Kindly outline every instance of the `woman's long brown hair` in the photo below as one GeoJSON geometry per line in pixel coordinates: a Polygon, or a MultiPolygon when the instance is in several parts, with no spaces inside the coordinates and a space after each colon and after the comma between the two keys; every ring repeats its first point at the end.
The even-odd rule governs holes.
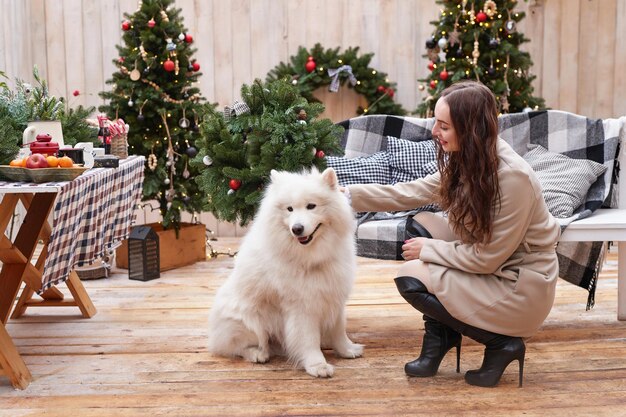
{"type": "Polygon", "coordinates": [[[483,84],[472,81],[461,81],[450,86],[442,92],[440,100],[444,100],[449,107],[451,120],[458,138],[459,151],[446,153],[438,146],[438,160],[441,178],[441,208],[447,211],[449,219],[454,231],[467,243],[487,243],[492,235],[495,212],[500,206],[500,195],[497,171],[498,167],[497,142],[498,136],[497,105],[494,94],[483,84]]]}

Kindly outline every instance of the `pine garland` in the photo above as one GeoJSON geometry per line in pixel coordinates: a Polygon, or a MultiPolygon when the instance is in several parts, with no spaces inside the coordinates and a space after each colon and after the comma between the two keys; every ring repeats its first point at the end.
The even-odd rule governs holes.
{"type": "Polygon", "coordinates": [[[265,83],[257,79],[251,86],[243,85],[241,89],[242,102],[233,106],[240,113],[225,117],[224,113],[211,108],[201,124],[202,138],[196,142],[200,152],[192,162],[201,173],[196,178],[199,187],[208,198],[205,209],[213,213],[217,219],[231,222],[238,221],[243,227],[253,218],[261,199],[263,190],[272,169],[291,171],[297,171],[314,166],[321,170],[326,167],[325,154],[342,154],[339,139],[343,130],[328,119],[315,120],[324,109],[321,103],[309,103],[290,82],[278,80],[265,83]]]}
{"type": "Polygon", "coordinates": [[[290,63],[281,62],[267,74],[266,81],[272,81],[280,79],[290,82],[297,87],[301,95],[310,102],[320,102],[312,95],[318,88],[330,86],[332,79],[328,72],[329,69],[338,69],[345,65],[349,65],[357,83],[353,87],[349,81],[349,74],[346,70],[339,74],[339,81],[342,86],[352,88],[366,99],[367,107],[358,106],[356,114],[376,114],[405,115],[406,113],[402,106],[393,100],[396,84],[389,81],[385,73],[369,67],[373,53],[366,54],[359,56],[359,47],[350,47],[341,53],[339,48],[325,50],[318,42],[311,50],[299,46],[297,54],[290,57],[290,63]],[[311,71],[307,70],[307,64],[312,61],[315,68],[309,63],[311,71]]]}

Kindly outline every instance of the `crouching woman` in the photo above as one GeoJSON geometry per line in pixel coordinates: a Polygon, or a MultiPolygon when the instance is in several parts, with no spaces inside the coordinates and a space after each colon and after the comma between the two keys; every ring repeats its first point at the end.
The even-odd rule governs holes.
{"type": "Polygon", "coordinates": [[[355,211],[386,211],[410,209],[435,202],[443,209],[442,214],[423,212],[415,216],[417,230],[422,230],[422,236],[407,240],[403,247],[404,262],[395,281],[400,294],[423,315],[425,331],[420,357],[404,366],[409,376],[426,377],[435,375],[445,354],[456,346],[458,373],[462,334],[485,345],[482,367],[465,373],[467,383],[479,386],[495,386],[507,366],[515,360],[519,365],[519,385],[522,386],[526,339],[536,333],[553,306],[558,269],[555,247],[560,235],[560,227],[547,208],[537,179],[531,168],[505,141],[498,137],[497,105],[493,92],[478,82],[462,81],[445,89],[435,107],[435,124],[431,133],[437,144],[439,172],[411,182],[389,185],[368,184],[350,185],[346,190],[355,211]]]}

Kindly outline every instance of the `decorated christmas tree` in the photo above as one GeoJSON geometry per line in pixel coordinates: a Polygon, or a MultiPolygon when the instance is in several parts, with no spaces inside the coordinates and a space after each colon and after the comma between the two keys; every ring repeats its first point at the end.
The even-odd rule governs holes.
{"type": "Polygon", "coordinates": [[[123,33],[123,45],[117,47],[120,57],[114,61],[119,69],[107,83],[113,85],[113,90],[101,93],[102,97],[108,100],[108,104],[100,108],[111,119],[121,118],[131,126],[128,136],[129,154],[147,156],[142,200],[157,200],[165,227],[179,228],[182,211],[193,213],[201,210],[202,200],[194,177],[198,171],[188,163],[197,153],[195,142],[199,135],[199,124],[204,106],[198,88],[193,86],[199,75],[200,65],[191,57],[194,53],[192,34],[187,32],[180,14],[181,10],[170,6],[174,0],[143,0],[133,15],[126,14],[121,26],[123,33]]]}
{"type": "Polygon", "coordinates": [[[525,17],[525,13],[514,11],[517,4],[517,0],[436,0],[443,6],[439,20],[431,22],[435,27],[432,35],[426,42],[429,76],[418,81],[424,83],[417,87],[421,90],[427,89],[428,94],[419,105],[417,111],[422,117],[430,117],[441,91],[454,82],[463,79],[472,79],[480,81],[490,88],[497,97],[501,112],[518,112],[544,108],[544,99],[533,96],[532,82],[536,77],[529,72],[532,62],[529,54],[520,50],[520,44],[530,41],[517,30],[517,23],[525,17]]]}
{"type": "Polygon", "coordinates": [[[197,141],[199,153],[192,163],[202,171],[196,180],[207,199],[205,208],[222,221],[238,221],[243,226],[251,220],[256,211],[271,170],[299,171],[314,166],[321,170],[326,167],[325,154],[342,154],[339,141],[343,128],[333,124],[329,119],[315,119],[325,109],[321,103],[309,103],[290,82],[280,80],[264,83],[258,79],[251,85],[244,85],[241,90],[242,102],[235,102],[232,107],[226,107],[223,113],[210,108],[201,125],[202,139],[197,141]]]}
{"type": "Polygon", "coordinates": [[[353,89],[364,97],[367,103],[366,107],[358,106],[356,114],[380,114],[403,115],[407,113],[402,106],[394,101],[396,85],[388,79],[387,74],[369,67],[373,53],[359,55],[359,47],[351,47],[342,52],[338,48],[332,49],[324,49],[319,43],[309,50],[301,46],[296,55],[292,56],[289,63],[281,62],[267,74],[267,81],[274,81],[280,79],[291,82],[309,102],[319,102],[313,94],[318,88],[327,87],[332,92],[337,92],[340,86],[353,89]]]}

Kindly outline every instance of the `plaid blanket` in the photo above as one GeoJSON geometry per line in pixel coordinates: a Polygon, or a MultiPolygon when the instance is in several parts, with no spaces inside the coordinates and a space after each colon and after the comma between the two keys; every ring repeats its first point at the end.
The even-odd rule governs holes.
{"type": "Polygon", "coordinates": [[[72,181],[42,184],[15,182],[0,182],[1,186],[20,188],[21,192],[27,192],[29,188],[50,188],[57,193],[53,214],[52,232],[48,244],[48,254],[45,261],[40,294],[47,289],[66,281],[73,267],[91,263],[119,244],[129,234],[135,206],[141,195],[144,171],[144,156],[132,156],[120,162],[119,168],[92,168],[72,181]]]}
{"type": "MultiPolygon", "coordinates": [[[[605,165],[608,169],[589,189],[585,203],[568,219],[559,219],[562,229],[574,221],[588,216],[604,204],[611,207],[616,206],[616,199],[611,186],[617,170],[615,160],[624,119],[592,119],[558,110],[548,110],[524,113],[506,114],[499,117],[500,136],[505,140],[521,155],[527,153],[529,144],[539,144],[550,151],[564,154],[572,158],[586,158],[605,165]]],[[[381,115],[373,115],[349,119],[340,123],[346,129],[341,142],[347,158],[367,155],[386,149],[386,136],[393,136],[412,141],[430,140],[434,119],[427,119],[381,115]]],[[[405,237],[405,226],[407,218],[412,212],[403,215],[380,213],[365,213],[359,220],[360,224],[357,233],[357,254],[361,256],[383,259],[401,259],[401,247],[405,237]]],[[[560,277],[589,291],[587,308],[593,307],[596,282],[602,264],[605,242],[560,242],[557,247],[560,271],[560,277]]]]}

